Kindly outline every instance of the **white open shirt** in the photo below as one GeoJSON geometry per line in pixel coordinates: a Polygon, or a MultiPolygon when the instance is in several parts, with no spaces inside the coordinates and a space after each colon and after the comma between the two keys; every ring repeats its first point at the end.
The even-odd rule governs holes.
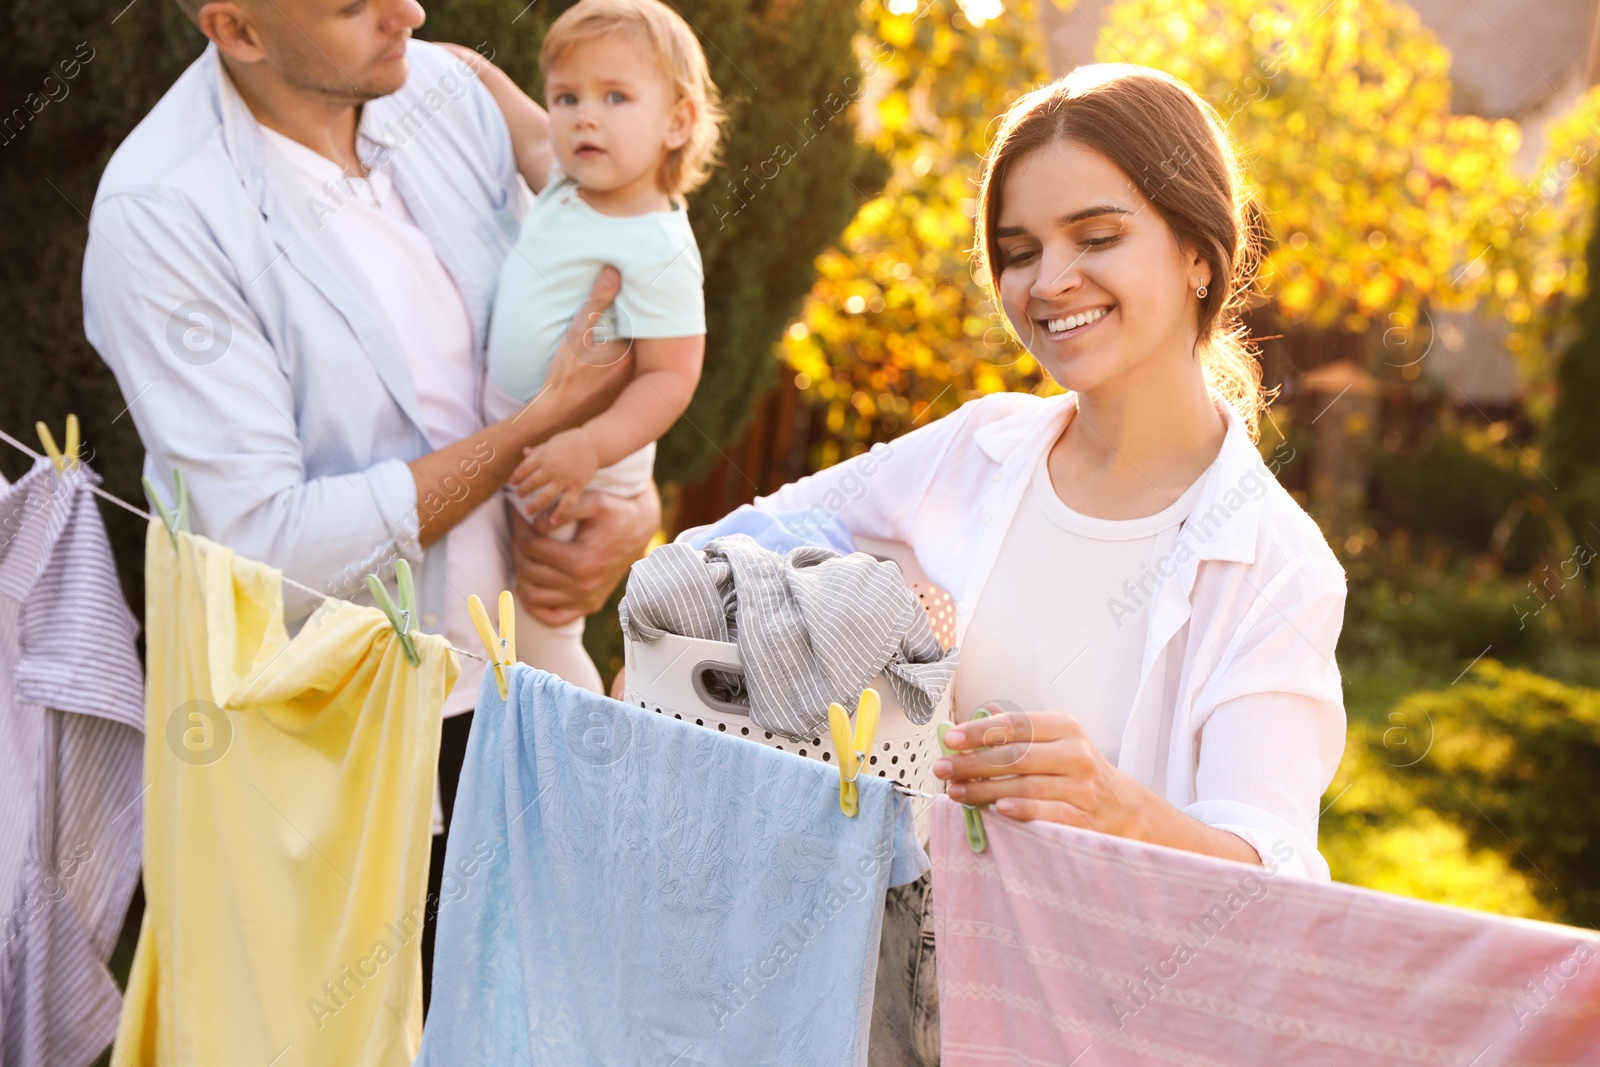
{"type": "MultiPolygon", "coordinates": [[[[1279,841],[1294,851],[1281,872],[1327,879],[1329,868],[1316,847],[1320,800],[1342,756],[1346,728],[1341,681],[1335,658],[1346,593],[1343,571],[1315,523],[1268,472],[1237,413],[1219,401],[1228,425],[1221,452],[1206,474],[1176,549],[1156,563],[1161,582],[1153,594],[1140,674],[1116,765],[1201,822],[1236,833],[1268,858],[1279,841]]],[[[1048,399],[1010,392],[978,398],[936,422],[754,501],[771,513],[814,508],[837,516],[855,535],[908,544],[930,580],[948,591],[957,604],[957,642],[962,641],[1035,463],[1057,438],[1077,401],[1074,393],[1048,399]]]]}

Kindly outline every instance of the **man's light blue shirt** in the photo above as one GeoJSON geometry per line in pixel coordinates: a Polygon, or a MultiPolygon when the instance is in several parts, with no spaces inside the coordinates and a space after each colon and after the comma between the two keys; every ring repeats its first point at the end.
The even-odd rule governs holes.
{"type": "MultiPolygon", "coordinates": [[[[180,468],[188,481],[193,529],[330,595],[363,600],[362,576],[372,570],[389,576],[398,557],[417,565],[422,630],[443,628],[447,537],[422,550],[415,482],[406,463],[451,442],[428,440],[400,345],[362,273],[324,222],[350,191],[330,186],[324,199],[308,196],[302,179],[270,144],[210,45],[112,155],[95,197],[82,277],[86,336],[117,377],[146,450],[145,472],[164,488],[180,468]]],[[[516,238],[524,205],[507,128],[488,91],[442,48],[412,40],[405,87],[362,107],[356,147],[364,163],[387,174],[457,285],[471,317],[478,375],[499,268],[516,238]]],[[[285,588],[286,611],[292,623],[309,613],[315,598],[285,588]]]]}

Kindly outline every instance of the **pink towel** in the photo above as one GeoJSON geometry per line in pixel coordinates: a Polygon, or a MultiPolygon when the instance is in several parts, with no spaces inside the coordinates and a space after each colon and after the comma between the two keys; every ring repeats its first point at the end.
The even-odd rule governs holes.
{"type": "Polygon", "coordinates": [[[1121,1065],[1374,1067],[1407,1064],[1471,1067],[1600,1064],[1600,941],[1588,930],[1491,916],[1343,885],[1310,881],[1230,862],[1049,824],[1020,823],[986,812],[987,853],[970,852],[959,806],[941,797],[934,804],[931,844],[943,1067],[975,1065],[1121,1065]]]}

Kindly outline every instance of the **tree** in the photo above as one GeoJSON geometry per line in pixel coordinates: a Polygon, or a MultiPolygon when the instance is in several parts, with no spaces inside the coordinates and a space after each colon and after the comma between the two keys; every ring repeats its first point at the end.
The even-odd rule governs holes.
{"type": "MultiPolygon", "coordinates": [[[[1510,168],[1521,134],[1514,123],[1450,114],[1449,54],[1407,7],[1391,0],[1118,0],[1097,45],[1098,60],[1149,65],[1182,77],[1218,110],[1239,147],[1265,212],[1267,253],[1259,285],[1283,319],[1361,331],[1374,327],[1398,345],[1426,343],[1424,306],[1494,305],[1514,323],[1529,323],[1537,296],[1559,269],[1542,260],[1535,246],[1566,217],[1560,204],[1537,215],[1537,232],[1514,244],[1498,233],[1527,189],[1510,168]]],[[[883,196],[864,206],[846,232],[842,250],[821,256],[811,298],[783,346],[788,362],[840,441],[816,459],[824,464],[989,390],[1050,388],[1031,359],[1015,351],[969,270],[974,184],[993,120],[1020,94],[1045,79],[1031,2],[1015,2],[979,26],[955,0],[932,0],[920,7],[893,0],[866,9],[885,87],[863,120],[874,144],[895,167],[883,196]]]]}
{"type": "Polygon", "coordinates": [[[1271,0],[1265,3],[1152,0],[1118,0],[1096,51],[1100,60],[1152,65],[1183,79],[1218,110],[1239,147],[1267,219],[1268,251],[1261,286],[1284,316],[1361,331],[1372,323],[1417,322],[1422,303],[1467,307],[1492,293],[1496,271],[1472,260],[1482,246],[1473,239],[1516,188],[1510,162],[1522,139],[1515,123],[1450,114],[1450,55],[1408,6],[1388,0],[1271,0]]]}
{"type": "MultiPolygon", "coordinates": [[[[1556,399],[1546,430],[1545,445],[1550,476],[1561,488],[1558,494],[1571,521],[1587,541],[1593,524],[1600,523],[1600,421],[1595,415],[1600,406],[1600,293],[1590,290],[1578,297],[1573,314],[1573,335],[1561,356],[1555,372],[1556,399]]],[[[1586,273],[1590,277],[1600,277],[1600,243],[1591,231],[1586,247],[1586,273]]],[[[1600,176],[1588,178],[1590,186],[1600,184],[1600,176]]]]}
{"type": "Polygon", "coordinates": [[[822,467],[949,411],[976,393],[1045,387],[1046,380],[1035,361],[1011,342],[1002,320],[971,273],[968,258],[973,239],[977,172],[991,122],[1020,94],[1044,79],[1044,56],[1031,20],[1031,1],[1012,4],[1003,17],[978,23],[978,4],[928,0],[919,6],[904,0],[870,1],[863,50],[873,86],[863,103],[862,134],[890,162],[891,176],[881,195],[864,203],[836,248],[818,258],[816,284],[784,344],[784,356],[811,403],[824,410],[830,435],[813,461],[822,467]]]}

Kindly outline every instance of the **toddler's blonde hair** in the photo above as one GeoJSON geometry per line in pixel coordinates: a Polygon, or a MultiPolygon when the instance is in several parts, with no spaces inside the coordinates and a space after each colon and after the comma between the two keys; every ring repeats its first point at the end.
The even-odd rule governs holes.
{"type": "Polygon", "coordinates": [[[671,196],[685,195],[706,183],[717,160],[719,131],[726,116],[702,49],[692,29],[678,13],[659,0],[581,0],[554,21],[543,42],[540,55],[541,69],[547,71],[579,43],[619,32],[632,34],[651,51],[680,99],[688,99],[695,114],[689,138],[682,146],[669,152],[660,166],[660,185],[671,196]]]}

